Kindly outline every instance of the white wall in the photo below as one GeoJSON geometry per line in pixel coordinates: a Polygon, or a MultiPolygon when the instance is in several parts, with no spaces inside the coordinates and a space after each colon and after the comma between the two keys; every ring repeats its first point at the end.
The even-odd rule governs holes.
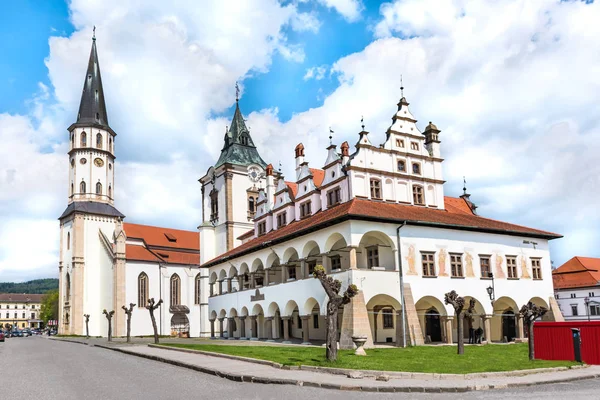
{"type": "Polygon", "coordinates": [[[555,297],[566,321],[571,321],[578,320],[583,321],[587,321],[589,315],[589,320],[600,320],[600,315],[591,315],[591,310],[588,316],[588,309],[585,303],[586,296],[590,301],[590,308],[595,304],[600,306],[600,285],[594,287],[584,288],[563,289],[555,290],[555,297]],[[574,315],[573,312],[572,306],[576,306],[578,315],[574,315]]]}

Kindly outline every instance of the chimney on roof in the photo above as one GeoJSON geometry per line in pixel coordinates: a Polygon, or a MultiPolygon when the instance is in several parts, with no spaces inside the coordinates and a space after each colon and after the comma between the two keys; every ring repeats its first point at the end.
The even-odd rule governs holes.
{"type": "Polygon", "coordinates": [[[302,143],[300,143],[296,146],[295,151],[296,169],[296,181],[300,175],[301,165],[304,164],[304,147],[302,143]]]}
{"type": "Polygon", "coordinates": [[[274,206],[275,187],[273,173],[273,168],[272,164],[268,164],[266,168],[266,200],[268,210],[272,210],[274,206]]]}

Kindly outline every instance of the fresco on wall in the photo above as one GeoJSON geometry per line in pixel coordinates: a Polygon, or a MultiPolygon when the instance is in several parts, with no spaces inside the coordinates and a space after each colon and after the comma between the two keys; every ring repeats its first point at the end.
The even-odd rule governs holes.
{"type": "Polygon", "coordinates": [[[414,245],[410,245],[408,248],[408,253],[406,258],[408,263],[408,270],[407,275],[418,275],[415,267],[416,259],[416,253],[414,245]]]}
{"type": "Polygon", "coordinates": [[[465,254],[466,268],[466,277],[471,278],[475,277],[475,276],[473,268],[473,257],[470,253],[466,252],[465,254]]]}
{"type": "Polygon", "coordinates": [[[531,278],[528,271],[526,258],[525,256],[521,256],[521,267],[522,273],[521,278],[524,279],[531,279],[531,278]]]}
{"type": "Polygon", "coordinates": [[[495,278],[505,278],[505,276],[504,272],[502,268],[503,260],[502,256],[498,254],[496,254],[495,257],[496,262],[496,266],[494,274],[495,278]]]}
{"type": "Polygon", "coordinates": [[[438,265],[439,271],[438,276],[442,276],[445,277],[449,275],[446,271],[446,267],[447,253],[445,249],[441,249],[439,253],[438,260],[438,265]]]}

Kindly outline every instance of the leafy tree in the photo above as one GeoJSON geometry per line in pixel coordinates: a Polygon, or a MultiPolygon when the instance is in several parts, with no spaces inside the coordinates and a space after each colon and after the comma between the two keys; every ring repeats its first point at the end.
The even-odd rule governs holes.
{"type": "Polygon", "coordinates": [[[520,309],[520,313],[523,317],[528,330],[529,336],[528,342],[529,350],[529,359],[534,361],[534,333],[533,326],[536,319],[545,315],[548,310],[542,306],[538,306],[531,302],[529,302],[520,309]]]}
{"type": "Polygon", "coordinates": [[[51,278],[49,279],[39,279],[26,282],[19,283],[9,282],[0,282],[0,293],[16,293],[39,294],[44,294],[50,291],[59,289],[58,288],[59,283],[58,279],[51,278]]]}
{"type": "Polygon", "coordinates": [[[326,356],[329,361],[337,361],[337,347],[338,329],[337,325],[338,315],[338,311],[341,306],[348,304],[351,300],[359,291],[356,285],[349,285],[343,295],[339,294],[341,287],[341,282],[326,275],[325,270],[322,265],[317,265],[314,269],[313,276],[320,281],[329,299],[327,305],[327,315],[326,324],[327,328],[326,339],[326,356]]]}
{"type": "Polygon", "coordinates": [[[58,318],[59,293],[58,290],[52,290],[43,297],[40,312],[40,317],[43,321],[47,327],[48,320],[57,320],[58,318]]]}

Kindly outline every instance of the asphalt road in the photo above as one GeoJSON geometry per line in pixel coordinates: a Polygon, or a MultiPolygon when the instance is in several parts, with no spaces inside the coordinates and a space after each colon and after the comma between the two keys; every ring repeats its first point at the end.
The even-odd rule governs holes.
{"type": "Polygon", "coordinates": [[[345,392],[323,389],[298,387],[285,385],[267,385],[234,382],[185,369],[108,350],[78,344],[53,341],[43,337],[11,338],[0,344],[0,391],[2,398],[81,399],[91,400],[130,399],[275,399],[279,400],[314,399],[499,399],[525,398],[529,400],[567,397],[571,400],[597,398],[600,391],[600,380],[587,380],[565,384],[544,385],[516,390],[485,391],[454,394],[394,394],[345,392]]]}

